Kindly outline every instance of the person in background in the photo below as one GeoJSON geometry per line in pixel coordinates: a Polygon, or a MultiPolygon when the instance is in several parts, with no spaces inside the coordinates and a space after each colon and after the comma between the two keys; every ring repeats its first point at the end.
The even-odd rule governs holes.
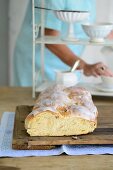
{"type": "MultiPolygon", "coordinates": [[[[45,47],[46,47],[45,52],[45,75],[48,80],[55,80],[55,74],[54,69],[61,70],[70,70],[70,69],[78,59],[80,60],[80,64],[77,69],[78,71],[76,74],[80,77],[80,72],[79,70],[83,70],[84,75],[89,76],[93,76],[97,77],[103,75],[109,76],[113,76],[113,74],[105,64],[101,62],[96,63],[92,64],[86,63],[81,57],[85,47],[82,45],[77,45],[51,44],[46,44],[45,47]]],[[[28,6],[24,20],[16,43],[14,55],[14,85],[21,86],[31,86],[32,84],[32,1],[30,0],[28,6]]],[[[96,13],[95,0],[60,0],[54,1],[56,0],[45,0],[45,8],[48,8],[60,10],[74,10],[89,11],[90,13],[90,17],[88,18],[89,22],[93,22],[95,21],[96,13]]],[[[61,21],[55,16],[54,12],[49,10],[45,10],[45,35],[54,36],[60,36],[60,35],[65,37],[65,32],[66,34],[67,27],[66,23],[65,23],[61,21]]],[[[82,28],[80,23],[76,23],[75,27],[74,28],[75,34],[77,38],[85,38],[86,36],[82,28]]],[[[40,59],[41,53],[40,55],[40,50],[41,46],[37,44],[36,51],[36,65],[37,71],[41,69],[40,59]]],[[[36,22],[40,27],[41,19],[41,9],[36,9],[36,22]]],[[[35,2],[36,6],[41,7],[41,0],[36,0],[35,2]]],[[[39,32],[39,37],[40,35],[40,30],[39,32]]]]}

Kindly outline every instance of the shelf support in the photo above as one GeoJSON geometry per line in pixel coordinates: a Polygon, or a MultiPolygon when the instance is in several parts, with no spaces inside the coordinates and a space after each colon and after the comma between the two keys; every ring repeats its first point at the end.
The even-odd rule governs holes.
{"type": "Polygon", "coordinates": [[[35,68],[35,10],[34,6],[35,6],[34,0],[32,0],[32,35],[33,33],[32,38],[33,36],[32,41],[33,41],[32,44],[33,44],[32,49],[32,97],[35,98],[35,83],[36,85],[35,78],[36,71],[35,68]]]}
{"type": "Polygon", "coordinates": [[[45,11],[43,10],[45,2],[43,1],[45,0],[41,0],[41,8],[42,6],[41,13],[41,71],[42,81],[44,81],[45,77],[45,73],[44,69],[45,71],[44,64],[44,53],[45,49],[44,51],[45,47],[44,41],[45,29],[44,25],[45,17],[45,11]]]}

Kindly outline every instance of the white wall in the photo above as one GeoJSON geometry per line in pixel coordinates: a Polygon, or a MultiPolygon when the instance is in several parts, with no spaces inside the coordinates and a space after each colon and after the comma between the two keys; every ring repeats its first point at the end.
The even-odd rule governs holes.
{"type": "Polygon", "coordinates": [[[4,85],[8,85],[8,1],[6,0],[0,0],[0,86],[4,85]]]}
{"type": "Polygon", "coordinates": [[[9,62],[10,70],[9,68],[10,75],[9,80],[9,84],[12,85],[12,79],[13,81],[12,72],[13,71],[12,68],[13,68],[12,65],[13,54],[16,40],[17,37],[21,26],[22,20],[23,22],[23,17],[24,17],[28,1],[29,0],[8,0],[10,1],[9,6],[9,56],[10,60],[9,62]]]}

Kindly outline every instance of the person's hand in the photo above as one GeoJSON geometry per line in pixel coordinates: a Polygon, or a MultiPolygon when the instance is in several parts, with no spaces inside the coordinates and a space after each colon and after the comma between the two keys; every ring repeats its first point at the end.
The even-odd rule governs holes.
{"type": "Polygon", "coordinates": [[[113,29],[108,36],[107,38],[111,40],[113,39],[113,29]]]}
{"type": "Polygon", "coordinates": [[[97,77],[102,75],[107,76],[112,76],[113,78],[113,73],[104,63],[100,62],[93,64],[87,64],[87,62],[84,66],[83,71],[86,76],[93,76],[97,77]]]}

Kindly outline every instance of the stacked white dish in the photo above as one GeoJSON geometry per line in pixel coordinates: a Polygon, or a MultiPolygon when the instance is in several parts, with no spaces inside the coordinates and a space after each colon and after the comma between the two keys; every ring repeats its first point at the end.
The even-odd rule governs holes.
{"type": "Polygon", "coordinates": [[[95,87],[97,90],[105,92],[113,92],[113,77],[105,76],[101,76],[101,83],[96,84],[95,87]]]}
{"type": "Polygon", "coordinates": [[[94,23],[92,24],[88,23],[86,24],[82,24],[83,29],[84,31],[90,39],[91,42],[99,42],[97,43],[101,42],[104,42],[105,39],[109,34],[113,28],[113,23],[94,23]]]}

